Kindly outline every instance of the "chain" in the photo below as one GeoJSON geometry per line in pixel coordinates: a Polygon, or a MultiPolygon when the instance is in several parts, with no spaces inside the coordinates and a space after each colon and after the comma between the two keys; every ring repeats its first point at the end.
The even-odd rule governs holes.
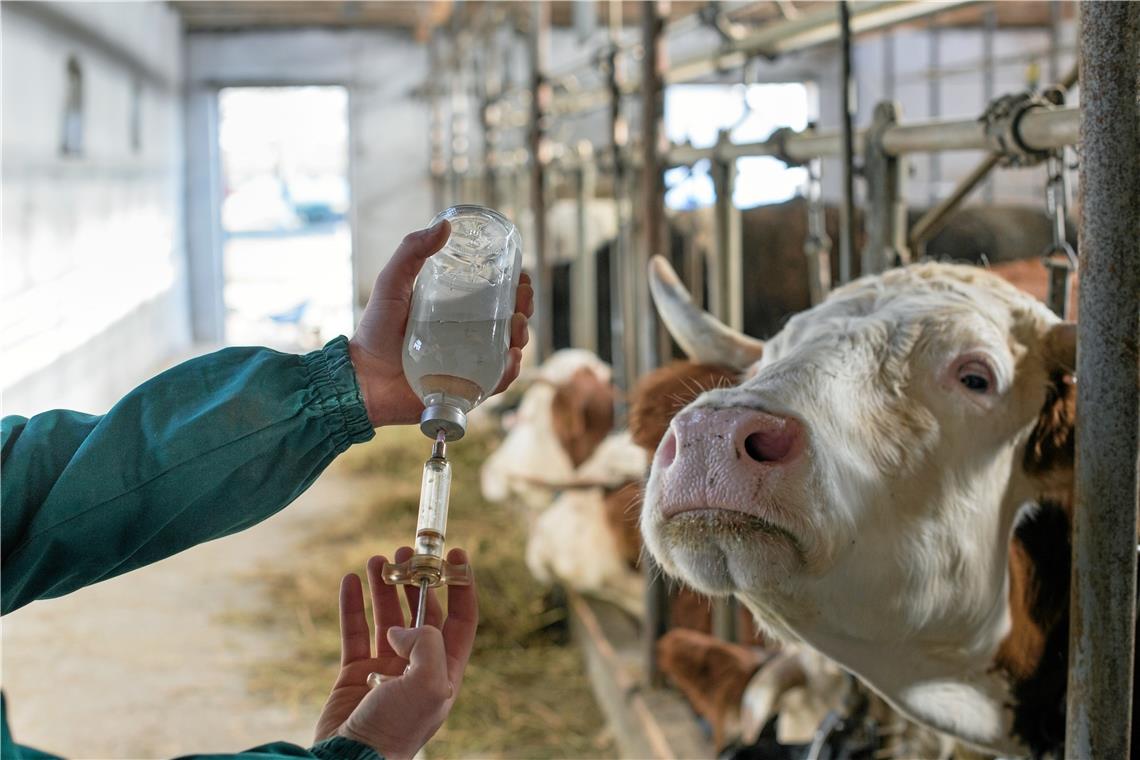
{"type": "Polygon", "coordinates": [[[1071,288],[1072,273],[1077,267],[1077,256],[1066,237],[1067,195],[1064,148],[1050,152],[1047,162],[1046,205],[1052,229],[1052,242],[1043,254],[1043,261],[1049,273],[1047,300],[1050,309],[1063,319],[1067,317],[1071,288]]]}

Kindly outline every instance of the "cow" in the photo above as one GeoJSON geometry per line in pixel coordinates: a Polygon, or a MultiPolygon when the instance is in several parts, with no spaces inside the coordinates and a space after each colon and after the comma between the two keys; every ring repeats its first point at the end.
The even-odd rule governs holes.
{"type": "Polygon", "coordinates": [[[652,462],[640,524],[646,546],[664,572],[711,596],[734,595],[774,637],[811,646],[853,673],[906,717],[987,753],[1044,755],[1063,745],[1067,648],[1069,559],[1075,416],[1075,323],[1062,321],[1030,296],[979,266],[925,262],[862,278],[837,289],[821,304],[794,317],[767,342],[738,333],[696,308],[668,263],[657,256],[650,266],[651,290],[662,320],[692,361],[733,370],[741,382],[707,390],[674,416],[652,462]]]}
{"type": "MultiPolygon", "coordinates": [[[[555,353],[527,378],[528,386],[521,399],[506,437],[480,469],[481,489],[487,501],[500,502],[512,497],[534,510],[545,509],[550,503],[553,492],[574,481],[577,469],[589,459],[613,429],[614,390],[610,367],[591,352],[579,349],[565,349],[555,353]]],[[[611,476],[620,485],[622,475],[618,473],[611,476]]]]}

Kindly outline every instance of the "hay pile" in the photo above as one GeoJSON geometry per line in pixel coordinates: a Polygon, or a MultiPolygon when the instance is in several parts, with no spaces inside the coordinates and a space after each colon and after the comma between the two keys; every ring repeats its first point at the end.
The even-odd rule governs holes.
{"type": "MultiPolygon", "coordinates": [[[[616,750],[589,687],[581,653],[567,641],[565,612],[532,578],[524,565],[525,528],[510,508],[483,501],[478,484],[478,469],[496,442],[489,434],[473,431],[467,438],[449,447],[453,476],[448,545],[466,547],[472,558],[479,587],[481,622],[462,692],[447,723],[427,747],[428,758],[489,757],[518,758],[613,757],[616,750]]],[[[339,647],[336,596],[340,576],[352,570],[361,574],[369,556],[380,553],[390,557],[397,546],[411,543],[415,527],[422,462],[430,452],[429,442],[414,428],[380,430],[373,442],[349,450],[324,477],[350,478],[355,506],[329,508],[339,520],[319,523],[302,551],[291,561],[267,568],[259,580],[268,586],[268,608],[252,616],[252,623],[285,630],[295,649],[290,656],[257,664],[252,677],[253,685],[278,702],[316,713],[337,670],[339,647]]]]}

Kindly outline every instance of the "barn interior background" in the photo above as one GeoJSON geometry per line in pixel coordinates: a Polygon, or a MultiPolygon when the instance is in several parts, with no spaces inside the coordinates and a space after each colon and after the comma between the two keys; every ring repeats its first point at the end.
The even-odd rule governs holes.
{"type": "MultiPolygon", "coordinates": [[[[222,345],[258,343],[302,352],[350,330],[378,272],[403,235],[449,205],[466,201],[497,207],[518,223],[539,294],[528,375],[510,397],[489,406],[471,440],[456,449],[452,534],[473,552],[482,583],[483,627],[464,698],[428,757],[710,757],[741,737],[734,715],[740,691],[703,700],[662,674],[657,639],[674,626],[751,646],[757,634],[733,606],[680,595],[630,554],[619,507],[635,499],[645,454],[635,447],[597,448],[610,427],[620,432],[633,383],[677,353],[653,313],[644,272],[651,253],[667,253],[699,302],[727,323],[764,338],[839,282],[927,255],[1002,267],[1060,312],[1066,310],[1080,214],[1076,3],[1066,2],[462,2],[4,2],[0,9],[3,55],[3,413],[65,407],[97,412],[162,367],[222,345]],[[552,399],[529,388],[582,387],[584,370],[614,414],[557,453],[539,479],[492,456],[512,429],[550,427],[552,399]],[[606,568],[588,579],[524,548],[551,509],[587,520],[581,550],[606,568]],[[597,451],[625,466],[589,469],[597,451]]],[[[68,597],[31,606],[3,621],[3,677],[17,739],[72,756],[145,757],[237,749],[280,737],[306,745],[336,659],[335,602],[339,574],[405,541],[414,521],[422,441],[386,430],[374,442],[348,454],[293,507],[261,527],[68,597]]],[[[755,672],[761,660],[742,656],[723,673],[755,672]]]]}

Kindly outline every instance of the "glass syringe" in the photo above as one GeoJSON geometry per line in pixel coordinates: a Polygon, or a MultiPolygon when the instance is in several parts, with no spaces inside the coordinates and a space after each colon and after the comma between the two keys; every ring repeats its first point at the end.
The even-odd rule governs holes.
{"type": "Polygon", "coordinates": [[[383,580],[390,584],[417,584],[420,590],[415,619],[416,628],[424,624],[428,589],[442,585],[469,585],[471,581],[470,567],[466,564],[452,564],[445,559],[444,550],[451,478],[451,468],[446,456],[447,432],[441,429],[437,433],[430,458],[424,463],[416,534],[413,556],[404,562],[385,564],[382,574],[383,580]]]}

